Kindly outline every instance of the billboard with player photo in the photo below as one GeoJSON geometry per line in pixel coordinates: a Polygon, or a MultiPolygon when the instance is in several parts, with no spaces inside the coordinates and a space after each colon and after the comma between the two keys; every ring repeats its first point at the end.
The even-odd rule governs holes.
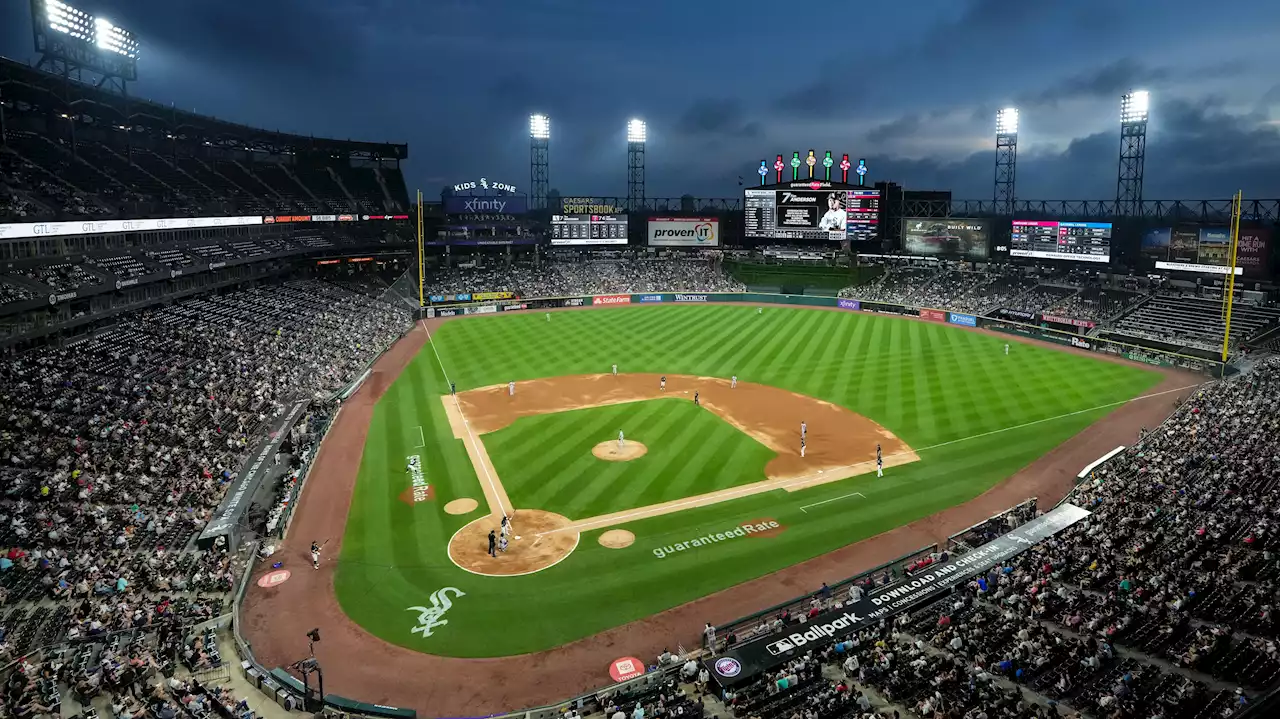
{"type": "Polygon", "coordinates": [[[910,218],[903,218],[902,252],[907,255],[976,260],[986,260],[989,255],[989,223],[986,219],[966,218],[910,218]]]}

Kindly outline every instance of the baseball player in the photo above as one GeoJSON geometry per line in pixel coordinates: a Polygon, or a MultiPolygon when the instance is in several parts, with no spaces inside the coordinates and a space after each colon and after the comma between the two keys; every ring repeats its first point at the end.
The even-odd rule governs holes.
{"type": "Polygon", "coordinates": [[[511,534],[512,530],[511,520],[504,513],[504,515],[501,521],[501,527],[500,531],[501,537],[505,539],[507,536],[511,534]]]}
{"type": "Polygon", "coordinates": [[[731,378],[731,389],[732,389],[736,388],[737,382],[737,378],[734,374],[731,378]]]}
{"type": "Polygon", "coordinates": [[[612,375],[617,378],[618,372],[618,367],[616,363],[615,362],[612,366],[612,375]]]}
{"type": "Polygon", "coordinates": [[[807,424],[802,420],[800,430],[801,428],[801,439],[805,439],[807,435],[807,424]]]}
{"type": "Polygon", "coordinates": [[[546,313],[545,316],[548,323],[550,322],[550,317],[549,313],[546,313]]]}
{"type": "Polygon", "coordinates": [[[624,433],[620,428],[618,435],[618,449],[621,451],[624,447],[624,433]]]}
{"type": "Polygon", "coordinates": [[[758,315],[761,314],[762,314],[762,308],[758,306],[757,311],[758,315]]]}
{"type": "Polygon", "coordinates": [[[456,395],[456,383],[450,381],[451,395],[456,395]]]}
{"type": "Polygon", "coordinates": [[[406,466],[406,472],[412,472],[413,469],[418,463],[417,457],[411,457],[408,462],[406,466]]]}
{"type": "Polygon", "coordinates": [[[319,568],[321,547],[319,543],[312,541],[310,551],[313,569],[318,570],[319,568]]]}
{"type": "Polygon", "coordinates": [[[492,529],[488,535],[488,554],[492,557],[496,557],[496,551],[497,539],[495,531],[492,529]]]}
{"type": "Polygon", "coordinates": [[[800,442],[800,455],[803,459],[805,457],[806,447],[806,441],[802,435],[800,442]]]}
{"type": "Polygon", "coordinates": [[[700,397],[699,392],[695,390],[695,393],[693,398],[693,402],[696,406],[700,406],[700,397]]]}
{"type": "Polygon", "coordinates": [[[503,552],[506,552],[508,547],[508,536],[504,533],[500,535],[498,542],[498,549],[503,552]]]}
{"type": "Polygon", "coordinates": [[[508,384],[508,388],[509,396],[514,396],[515,390],[515,386],[516,386],[514,381],[510,381],[508,384]]]}
{"type": "Polygon", "coordinates": [[[882,451],[880,443],[877,443],[876,450],[877,477],[883,477],[883,466],[882,451]]]}
{"type": "Polygon", "coordinates": [[[1010,346],[1007,342],[1004,346],[1004,352],[1007,357],[1009,354],[1010,346]]]}
{"type": "Polygon", "coordinates": [[[660,391],[665,391],[666,379],[665,375],[663,375],[660,379],[660,391]]]}

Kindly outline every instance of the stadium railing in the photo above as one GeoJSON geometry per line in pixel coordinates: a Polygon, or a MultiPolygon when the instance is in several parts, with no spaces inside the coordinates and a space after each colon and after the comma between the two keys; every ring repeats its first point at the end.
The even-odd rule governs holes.
{"type": "Polygon", "coordinates": [[[964,539],[967,535],[991,524],[998,523],[998,534],[1002,534],[1009,529],[1004,525],[1006,517],[1019,513],[1025,513],[1034,516],[1036,509],[1038,498],[1032,497],[1010,508],[991,516],[949,536],[946,541],[946,549],[950,552],[971,550],[975,546],[964,539]]]}

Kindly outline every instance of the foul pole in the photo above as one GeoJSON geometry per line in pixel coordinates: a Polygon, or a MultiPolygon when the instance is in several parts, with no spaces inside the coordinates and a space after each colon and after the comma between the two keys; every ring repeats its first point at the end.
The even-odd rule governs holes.
{"type": "Polygon", "coordinates": [[[424,246],[423,223],[423,209],[422,192],[418,189],[417,194],[417,250],[418,272],[419,305],[420,309],[425,307],[424,294],[424,246]]]}
{"type": "Polygon", "coordinates": [[[1221,356],[1222,362],[1226,362],[1228,358],[1231,320],[1231,315],[1233,304],[1239,230],[1242,204],[1242,191],[1238,191],[1233,198],[1229,257],[1228,274],[1225,296],[1225,320],[1223,342],[1221,356]]]}

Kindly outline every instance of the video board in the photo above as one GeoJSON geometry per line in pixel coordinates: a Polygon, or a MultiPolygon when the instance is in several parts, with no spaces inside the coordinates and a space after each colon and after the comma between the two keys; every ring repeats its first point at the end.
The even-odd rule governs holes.
{"type": "Polygon", "coordinates": [[[1106,264],[1110,262],[1111,243],[1113,228],[1110,222],[1074,222],[1013,220],[1010,241],[1010,256],[1040,259],[1066,260],[1106,264]]]}
{"type": "MultiPolygon", "coordinates": [[[[1173,270],[1207,274],[1228,274],[1231,263],[1230,254],[1231,236],[1229,228],[1222,226],[1187,226],[1151,228],[1144,233],[1140,248],[1142,255],[1155,260],[1156,269],[1173,270]]],[[[1270,228],[1243,228],[1239,230],[1236,257],[1236,274],[1245,274],[1256,277],[1268,275],[1270,228]]]]}
{"type": "Polygon", "coordinates": [[[875,239],[878,231],[880,210],[880,191],[873,189],[852,189],[828,182],[809,181],[788,183],[771,188],[754,188],[745,190],[744,205],[744,234],[746,238],[792,240],[861,241],[875,239]]]}
{"type": "Polygon", "coordinates": [[[628,221],[626,215],[601,215],[575,214],[573,215],[553,215],[551,225],[551,244],[560,246],[577,245],[625,245],[628,241],[628,221]]]}
{"type": "Polygon", "coordinates": [[[909,217],[902,220],[902,252],[907,255],[958,258],[973,260],[986,260],[989,254],[990,236],[988,220],[973,218],[927,218],[909,217]]]}

